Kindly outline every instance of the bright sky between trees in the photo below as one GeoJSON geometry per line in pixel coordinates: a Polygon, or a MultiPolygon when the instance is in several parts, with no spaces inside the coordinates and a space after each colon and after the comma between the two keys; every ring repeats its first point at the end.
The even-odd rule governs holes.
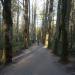
{"type": "MultiPolygon", "coordinates": [[[[40,27],[41,27],[42,23],[42,20],[40,20],[40,15],[41,17],[40,13],[42,13],[44,6],[46,2],[46,0],[30,0],[30,7],[31,11],[30,9],[31,13],[30,11],[31,15],[31,23],[32,21],[32,3],[34,7],[35,2],[36,4],[36,15],[37,13],[36,18],[36,25],[40,27]]],[[[58,0],[54,0],[54,20],[56,20],[57,12],[57,6],[58,0]]],[[[19,0],[19,1],[23,3],[23,0],[19,0]]],[[[22,7],[22,4],[21,5],[22,7]]],[[[20,19],[20,21],[21,21],[21,20],[20,19]]]]}

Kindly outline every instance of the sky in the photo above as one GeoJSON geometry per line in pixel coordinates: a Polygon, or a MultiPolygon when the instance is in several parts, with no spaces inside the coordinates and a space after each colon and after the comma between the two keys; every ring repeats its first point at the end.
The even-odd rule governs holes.
{"type": "MultiPolygon", "coordinates": [[[[41,24],[40,15],[39,17],[40,12],[42,12],[44,6],[44,2],[45,0],[30,0],[30,7],[31,11],[30,9],[31,13],[31,22],[32,20],[32,2],[34,5],[35,1],[36,1],[36,7],[37,5],[36,9],[37,8],[36,12],[37,16],[37,21],[36,22],[37,26],[41,26],[42,22],[41,24]]],[[[24,1],[22,0],[18,0],[21,2],[22,2],[24,1]]],[[[24,13],[21,13],[21,18],[23,14],[24,13]]],[[[20,17],[20,20],[22,23],[21,19],[20,17]]],[[[22,5],[20,2],[21,7],[22,5]]]]}
{"type": "MultiPolygon", "coordinates": [[[[37,18],[36,24],[37,26],[41,27],[42,23],[41,19],[40,21],[40,15],[39,17],[40,12],[42,12],[44,6],[44,2],[46,2],[46,0],[36,0],[30,0],[30,8],[31,10],[29,11],[32,11],[32,2],[35,3],[35,1],[36,1],[36,7],[37,5],[36,9],[37,7],[36,15],[37,13],[37,17],[36,20],[37,18]]],[[[53,7],[54,11],[55,15],[54,14],[54,18],[56,21],[57,9],[57,1],[59,0],[54,0],[54,9],[53,7]]],[[[32,19],[32,12],[31,13],[31,19],[32,19]]],[[[20,0],[21,3],[23,0],[20,0]]],[[[21,5],[22,7],[22,4],[21,5]]],[[[22,14],[23,16],[23,13],[22,14]]],[[[21,21],[21,20],[20,19],[20,21],[21,21]]],[[[32,21],[32,20],[31,20],[31,21],[32,21]]]]}
{"type": "Polygon", "coordinates": [[[36,14],[37,12],[37,24],[36,22],[37,27],[41,27],[42,25],[42,20],[39,19],[41,19],[39,14],[43,11],[43,7],[44,7],[45,0],[36,0],[37,10],[36,14]]]}

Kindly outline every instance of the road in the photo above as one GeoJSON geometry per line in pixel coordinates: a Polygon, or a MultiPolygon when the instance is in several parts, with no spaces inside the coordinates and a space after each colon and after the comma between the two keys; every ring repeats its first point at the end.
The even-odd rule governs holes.
{"type": "Polygon", "coordinates": [[[26,51],[22,51],[24,52],[19,56],[18,56],[17,60],[13,60],[15,61],[11,64],[7,66],[3,69],[2,70],[0,73],[0,75],[69,75],[64,69],[59,66],[62,65],[57,62],[57,58],[52,54],[51,53],[50,51],[42,46],[35,46],[35,49],[34,46],[30,52],[30,49],[26,55],[26,51]]]}

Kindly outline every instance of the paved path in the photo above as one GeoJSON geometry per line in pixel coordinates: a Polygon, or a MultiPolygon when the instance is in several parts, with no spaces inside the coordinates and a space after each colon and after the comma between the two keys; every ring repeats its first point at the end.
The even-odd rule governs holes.
{"type": "Polygon", "coordinates": [[[32,48],[28,50],[30,52],[26,53],[26,51],[22,51],[24,52],[19,56],[13,59],[14,61],[12,64],[4,68],[0,73],[0,75],[70,75],[66,72],[65,71],[64,69],[59,66],[62,64],[57,63],[57,58],[48,51],[50,50],[48,50],[42,46],[33,46],[32,48]]]}

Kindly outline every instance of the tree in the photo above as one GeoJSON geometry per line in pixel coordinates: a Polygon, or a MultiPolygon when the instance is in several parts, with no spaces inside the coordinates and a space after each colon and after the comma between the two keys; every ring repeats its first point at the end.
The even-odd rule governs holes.
{"type": "Polygon", "coordinates": [[[28,6],[29,2],[28,4],[29,0],[25,0],[25,5],[24,6],[25,10],[23,11],[25,11],[24,18],[25,22],[24,33],[24,44],[25,48],[28,48],[29,44],[29,24],[28,11],[28,6]]]}
{"type": "Polygon", "coordinates": [[[50,48],[51,44],[51,23],[52,19],[53,7],[53,0],[50,0],[49,3],[49,17],[48,21],[49,19],[48,26],[48,35],[49,33],[48,40],[48,48],[50,48]]]}
{"type": "Polygon", "coordinates": [[[42,28],[42,42],[45,46],[46,35],[48,31],[47,32],[48,28],[48,4],[49,4],[48,0],[46,2],[46,6],[44,8],[44,13],[45,11],[44,16],[42,28]]]}
{"type": "Polygon", "coordinates": [[[71,6],[71,0],[69,1],[70,0],[63,1],[65,0],[60,0],[58,1],[58,5],[57,18],[56,29],[55,38],[54,47],[54,51],[53,49],[54,54],[58,55],[62,55],[61,56],[61,60],[65,61],[68,57],[68,39],[69,25],[69,21],[71,6]],[[60,52],[58,48],[59,44],[59,41],[61,40],[60,44],[62,45],[61,52],[61,54],[58,52],[60,52]],[[64,58],[65,58],[65,59],[64,60],[64,58]]]}
{"type": "Polygon", "coordinates": [[[54,46],[53,53],[57,55],[58,55],[58,47],[59,41],[61,37],[61,20],[62,22],[61,13],[61,0],[58,1],[57,16],[56,26],[56,30],[54,40],[54,46]]]}
{"type": "Polygon", "coordinates": [[[17,37],[16,41],[18,42],[19,37],[18,39],[19,32],[18,29],[19,31],[19,13],[20,15],[19,10],[19,1],[17,2],[18,4],[17,15],[17,37]]]}
{"type": "Polygon", "coordinates": [[[4,27],[3,25],[4,29],[3,27],[4,31],[4,48],[5,60],[5,64],[12,62],[12,27],[13,23],[12,23],[11,10],[11,0],[3,0],[5,1],[1,0],[3,7],[3,19],[4,25],[3,23],[4,27]]]}
{"type": "Polygon", "coordinates": [[[62,9],[61,9],[61,14],[62,14],[61,29],[62,32],[61,32],[61,35],[62,35],[62,54],[61,54],[61,58],[60,61],[62,61],[62,62],[67,62],[68,61],[68,32],[67,32],[67,24],[69,24],[69,15],[70,15],[70,9],[68,13],[69,5],[70,3],[69,2],[70,2],[69,0],[62,0],[61,2],[62,2],[62,9]],[[69,14],[68,14],[69,13],[69,14]]]}
{"type": "Polygon", "coordinates": [[[36,24],[35,26],[36,22],[36,0],[35,1],[34,5],[32,2],[32,23],[31,32],[32,30],[31,35],[32,33],[31,37],[32,35],[32,42],[34,43],[36,39],[36,24]]]}
{"type": "Polygon", "coordinates": [[[2,5],[0,1],[0,48],[2,51],[3,47],[3,28],[2,21],[3,23],[2,12],[2,5]]]}

